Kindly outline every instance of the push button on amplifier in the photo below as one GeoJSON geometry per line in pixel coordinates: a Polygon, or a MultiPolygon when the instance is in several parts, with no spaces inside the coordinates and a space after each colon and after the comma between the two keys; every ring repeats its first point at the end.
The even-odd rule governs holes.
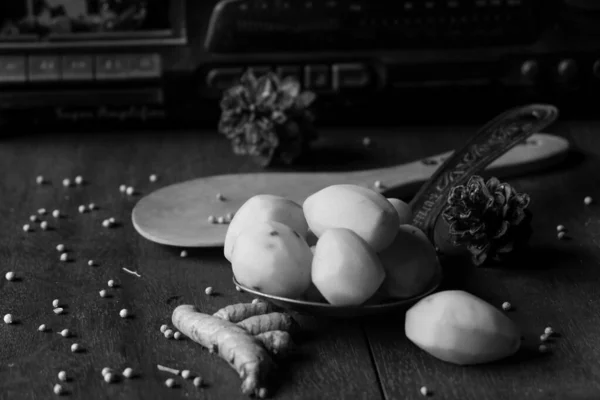
{"type": "Polygon", "coordinates": [[[101,55],[96,57],[96,80],[105,80],[126,79],[129,74],[129,58],[125,55],[101,55]]]}
{"type": "Polygon", "coordinates": [[[26,62],[26,56],[0,56],[0,83],[13,82],[25,82],[27,73],[26,62]]]}
{"type": "Polygon", "coordinates": [[[91,56],[77,55],[72,56],[62,56],[62,79],[68,81],[89,80],[93,80],[93,59],[91,56]]]}
{"type": "Polygon", "coordinates": [[[45,81],[56,81],[60,79],[60,62],[58,56],[45,55],[43,56],[29,56],[29,80],[34,82],[45,81]]]}
{"type": "Polygon", "coordinates": [[[366,67],[362,64],[352,63],[346,64],[337,64],[333,65],[333,86],[335,90],[346,89],[355,89],[367,87],[371,81],[371,77],[366,67]]]}
{"type": "Polygon", "coordinates": [[[162,74],[162,64],[160,54],[142,54],[140,55],[131,55],[129,66],[130,67],[129,76],[133,78],[159,78],[162,74]]]}

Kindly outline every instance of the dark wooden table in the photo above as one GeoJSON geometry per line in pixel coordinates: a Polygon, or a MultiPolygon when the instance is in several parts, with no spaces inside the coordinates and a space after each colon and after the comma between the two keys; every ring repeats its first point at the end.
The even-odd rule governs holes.
{"type": "MultiPolygon", "coordinates": [[[[159,331],[160,324],[169,323],[172,310],[179,303],[193,303],[208,312],[232,303],[252,300],[248,295],[237,292],[231,282],[231,271],[220,249],[199,249],[180,259],[179,250],[151,243],[137,234],[130,223],[130,213],[138,197],[130,197],[119,192],[119,184],[133,185],[142,195],[166,184],[201,176],[258,170],[248,159],[232,156],[227,142],[210,131],[118,134],[75,134],[4,137],[0,142],[0,271],[16,271],[18,281],[0,280],[0,314],[12,313],[18,323],[11,325],[0,323],[0,398],[5,399],[49,399],[59,371],[66,370],[72,379],[64,385],[71,399],[161,399],[172,398],[243,399],[239,391],[240,378],[225,362],[188,340],[166,340],[159,331]],[[202,374],[208,387],[198,390],[188,381],[171,390],[163,384],[170,375],[157,370],[158,364],[202,374]],[[52,229],[43,232],[37,223],[29,234],[21,229],[39,208],[59,209],[67,215],[59,220],[44,215],[52,229]],[[100,371],[105,366],[119,371],[128,366],[141,373],[137,379],[106,385],[100,371]],[[61,181],[81,174],[87,182],[81,187],[63,188],[61,181]],[[55,246],[63,242],[73,261],[61,262],[55,246]],[[96,212],[78,214],[78,205],[93,202],[100,207],[96,212]],[[58,297],[65,306],[65,315],[53,314],[52,300],[58,297]],[[121,224],[111,229],[102,228],[101,221],[112,216],[121,224]],[[123,320],[118,315],[121,308],[131,309],[134,318],[123,320]],[[64,339],[56,332],[68,327],[75,336],[64,339]],[[44,175],[52,184],[35,185],[36,175],[44,175]],[[75,354],[69,350],[72,343],[79,342],[85,350],[75,354]],[[141,278],[122,272],[122,266],[140,272],[141,278]],[[210,297],[203,292],[208,285],[214,287],[217,295],[210,297]],[[103,300],[97,292],[106,288],[112,296],[103,300]],[[42,322],[51,329],[48,333],[37,332],[42,322]],[[110,278],[120,285],[113,290],[106,286],[110,278]],[[158,183],[148,182],[151,173],[159,174],[158,183]],[[88,259],[96,259],[98,266],[87,266],[88,259]]],[[[307,329],[296,356],[281,363],[274,399],[419,399],[419,388],[426,384],[435,399],[600,399],[600,122],[558,122],[549,131],[570,138],[575,149],[563,165],[535,175],[509,181],[533,197],[534,233],[530,249],[518,261],[499,269],[473,269],[466,264],[446,265],[446,288],[464,288],[496,305],[509,300],[516,308],[509,315],[520,323],[527,338],[524,349],[517,356],[500,363],[466,368],[443,363],[420,351],[403,336],[403,314],[360,321],[302,320],[307,329]],[[551,344],[550,354],[536,354],[536,340],[548,324],[561,334],[551,344]],[[556,225],[567,225],[571,240],[557,241],[556,225]],[[583,197],[589,195],[598,198],[598,203],[585,207],[583,197]]],[[[455,148],[473,133],[476,127],[402,127],[377,131],[353,130],[326,131],[314,155],[314,164],[299,169],[333,169],[344,163],[350,168],[373,167],[400,163],[455,148]],[[370,135],[374,144],[367,149],[360,144],[363,136],[370,135]]]]}

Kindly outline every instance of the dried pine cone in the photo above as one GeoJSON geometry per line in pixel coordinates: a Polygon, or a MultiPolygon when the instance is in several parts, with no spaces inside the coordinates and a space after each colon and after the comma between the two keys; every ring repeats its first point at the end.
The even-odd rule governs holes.
{"type": "Polygon", "coordinates": [[[232,87],[225,92],[220,104],[222,112],[218,131],[231,140],[234,153],[238,155],[249,155],[255,157],[264,167],[274,161],[278,161],[289,164],[295,161],[306,149],[310,141],[317,137],[312,123],[314,119],[309,107],[315,99],[314,93],[306,91],[301,93],[299,82],[291,77],[283,79],[271,72],[257,78],[249,69],[240,79],[240,83],[232,87]]]}
{"type": "Polygon", "coordinates": [[[481,176],[472,176],[466,185],[460,185],[452,188],[447,201],[448,205],[442,213],[442,218],[448,225],[448,230],[451,242],[456,246],[466,247],[470,253],[473,263],[478,266],[483,264],[486,260],[501,261],[502,256],[512,252],[515,248],[527,242],[531,234],[530,224],[532,215],[527,208],[530,202],[528,194],[519,193],[507,183],[502,183],[496,178],[490,178],[486,183],[481,176]]]}

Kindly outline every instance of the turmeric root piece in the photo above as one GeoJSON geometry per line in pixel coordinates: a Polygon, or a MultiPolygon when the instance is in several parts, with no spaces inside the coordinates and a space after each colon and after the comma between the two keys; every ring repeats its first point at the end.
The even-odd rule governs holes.
{"type": "Polygon", "coordinates": [[[266,314],[253,316],[238,323],[237,325],[247,330],[250,334],[255,335],[271,331],[282,331],[289,332],[296,328],[295,322],[290,315],[276,312],[266,314]]]}
{"type": "Polygon", "coordinates": [[[242,327],[220,318],[198,312],[192,305],[179,305],[172,313],[172,324],[181,332],[196,342],[209,349],[216,352],[235,369],[243,381],[241,387],[243,393],[249,395],[255,395],[262,398],[266,397],[267,391],[265,384],[268,376],[275,368],[275,364],[261,342],[242,327]]]}
{"type": "Polygon", "coordinates": [[[289,352],[294,346],[291,336],[288,332],[276,330],[277,331],[272,331],[261,333],[255,336],[259,341],[261,341],[265,348],[275,355],[281,354],[283,355],[289,352]]]}
{"type": "Polygon", "coordinates": [[[273,311],[273,307],[267,302],[258,302],[256,303],[243,303],[230,305],[219,310],[213,316],[236,323],[253,316],[266,314],[273,311]]]}

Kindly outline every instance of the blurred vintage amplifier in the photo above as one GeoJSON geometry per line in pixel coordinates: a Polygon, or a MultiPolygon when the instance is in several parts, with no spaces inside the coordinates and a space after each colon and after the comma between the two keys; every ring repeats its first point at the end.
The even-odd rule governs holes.
{"type": "Polygon", "coordinates": [[[497,107],[533,101],[553,102],[570,109],[594,111],[600,96],[600,0],[173,0],[14,0],[0,2],[0,110],[5,121],[15,120],[26,123],[105,121],[123,123],[144,121],[213,124],[218,116],[218,100],[223,90],[236,82],[245,69],[252,68],[259,73],[270,70],[297,77],[307,89],[317,92],[325,121],[337,123],[361,119],[386,123],[407,116],[423,115],[428,118],[443,111],[472,113],[475,107],[497,107]]]}

